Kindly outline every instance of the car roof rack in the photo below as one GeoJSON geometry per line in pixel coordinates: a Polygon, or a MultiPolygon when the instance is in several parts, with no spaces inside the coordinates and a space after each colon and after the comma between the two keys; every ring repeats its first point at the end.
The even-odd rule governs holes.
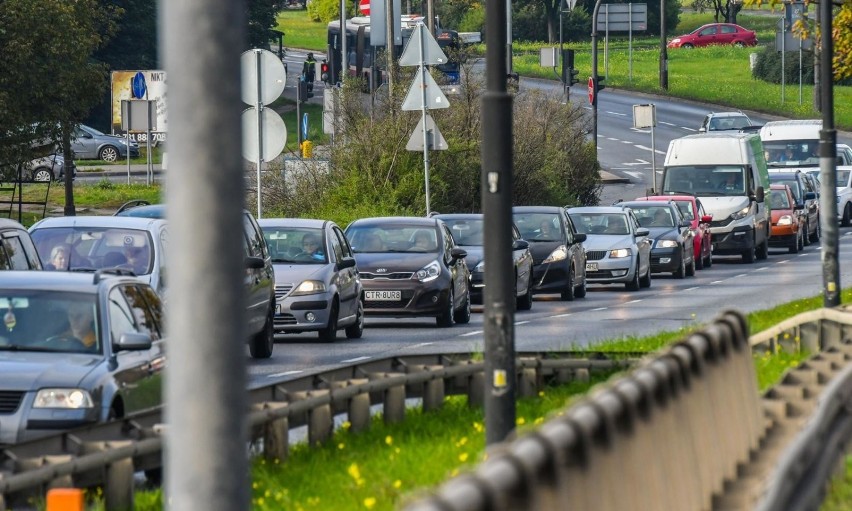
{"type": "Polygon", "coordinates": [[[104,277],[109,276],[126,276],[137,277],[136,273],[129,269],[121,268],[113,267],[115,268],[104,268],[96,270],[94,274],[93,280],[93,284],[98,284],[104,277]]]}

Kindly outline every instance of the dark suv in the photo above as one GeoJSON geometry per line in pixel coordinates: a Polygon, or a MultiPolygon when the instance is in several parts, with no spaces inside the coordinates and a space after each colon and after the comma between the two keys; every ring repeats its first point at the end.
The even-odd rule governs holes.
{"type": "Polygon", "coordinates": [[[770,183],[777,183],[789,185],[795,199],[796,204],[804,207],[804,212],[807,217],[807,222],[805,236],[805,245],[819,241],[821,233],[819,215],[819,209],[818,190],[814,189],[812,182],[805,175],[802,171],[794,171],[787,172],[769,171],[770,183]]]}
{"type": "MultiPolygon", "coordinates": [[[[245,263],[246,269],[244,280],[248,303],[248,328],[250,335],[248,343],[251,356],[255,358],[267,358],[271,356],[274,344],[274,319],[276,308],[274,271],[270,254],[261,229],[252,215],[244,209],[243,214],[243,243],[246,253],[245,263]]],[[[153,218],[165,218],[165,204],[151,204],[143,200],[135,200],[127,203],[118,209],[116,216],[123,216],[153,218]]]]}

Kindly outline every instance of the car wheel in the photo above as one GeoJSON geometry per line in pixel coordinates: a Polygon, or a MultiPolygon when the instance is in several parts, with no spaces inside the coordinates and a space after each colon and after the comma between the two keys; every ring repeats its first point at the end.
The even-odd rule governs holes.
{"type": "Polygon", "coordinates": [[[754,263],[755,261],[755,248],[750,248],[742,252],[742,258],[744,263],[754,263]]]}
{"type": "Polygon", "coordinates": [[[451,327],[454,323],[454,298],[452,284],[448,292],[448,302],[446,306],[444,311],[436,319],[437,325],[440,327],[451,327]]]}
{"type": "Polygon", "coordinates": [[[810,238],[811,242],[815,243],[819,241],[821,236],[821,228],[819,216],[817,218],[817,223],[816,228],[813,234],[810,238]]]}
{"type": "Polygon", "coordinates": [[[650,263],[646,272],[645,276],[641,277],[640,276],[639,283],[640,288],[649,288],[651,285],[651,274],[650,263]]]}
{"type": "Polygon", "coordinates": [[[363,300],[359,299],[356,314],[356,321],[345,329],[345,334],[348,339],[358,339],[362,337],[365,319],[364,318],[364,309],[363,300]]]}
{"type": "Polygon", "coordinates": [[[532,306],[533,299],[532,294],[532,282],[528,279],[527,287],[525,294],[521,296],[516,298],[516,310],[530,310],[532,306]]]}
{"type": "Polygon", "coordinates": [[[798,240],[799,246],[799,251],[804,250],[805,244],[804,240],[805,236],[804,231],[800,228],[798,233],[799,237],[799,242],[798,240]]]}
{"type": "Polygon", "coordinates": [[[734,43],[734,46],[738,48],[744,48],[745,46],[745,45],[742,41],[738,41],[734,43]]]}
{"type": "Polygon", "coordinates": [[[471,316],[471,303],[470,294],[468,293],[465,300],[463,307],[456,311],[454,315],[454,319],[456,323],[461,324],[466,324],[470,322],[471,316]]]}
{"type": "Polygon", "coordinates": [[[338,325],[339,306],[337,300],[335,299],[332,304],[331,308],[329,312],[329,317],[327,325],[323,329],[319,330],[318,335],[320,342],[330,343],[336,340],[338,325]]]}
{"type": "Polygon", "coordinates": [[[625,284],[626,289],[631,291],[635,291],[640,289],[639,265],[638,261],[635,269],[633,279],[625,284]]]}
{"type": "Polygon", "coordinates": [[[249,344],[249,350],[252,358],[261,359],[270,358],[272,354],[274,343],[274,302],[270,306],[266,321],[262,330],[251,338],[249,344]]]}
{"type": "Polygon", "coordinates": [[[561,293],[561,299],[565,301],[573,301],[575,298],[574,290],[575,292],[575,273],[573,265],[569,267],[569,271],[566,286],[561,293]]]}
{"type": "Polygon", "coordinates": [[[683,279],[686,275],[686,266],[683,253],[681,253],[679,266],[677,270],[673,272],[673,276],[678,279],[683,279]]]}
{"type": "Polygon", "coordinates": [[[696,268],[698,270],[703,270],[705,266],[704,265],[705,260],[704,259],[703,255],[704,249],[703,244],[699,246],[698,257],[697,255],[697,260],[695,260],[696,268]]]}
{"type": "Polygon", "coordinates": [[[49,182],[53,180],[53,172],[48,168],[44,167],[40,167],[32,170],[32,180],[38,182],[49,182]]]}
{"type": "Polygon", "coordinates": [[[695,46],[693,44],[689,43],[683,43],[685,44],[681,45],[681,48],[687,49],[691,49],[695,46]]]}
{"type": "Polygon", "coordinates": [[[696,263],[694,257],[693,257],[686,269],[686,275],[689,276],[695,276],[696,272],[696,263]]]}
{"type": "Polygon", "coordinates": [[[575,291],[574,293],[576,298],[582,298],[586,296],[587,292],[587,283],[585,279],[584,278],[583,283],[576,287],[575,286],[575,291]]]}
{"type": "Polygon", "coordinates": [[[810,230],[809,219],[805,219],[806,224],[805,225],[803,237],[803,246],[810,246],[811,242],[810,230]]]}
{"type": "Polygon", "coordinates": [[[102,148],[99,154],[99,159],[109,162],[115,162],[119,157],[119,152],[117,148],[109,145],[102,148]]]}
{"type": "Polygon", "coordinates": [[[706,268],[711,268],[713,264],[713,261],[712,250],[711,250],[708,255],[705,261],[704,266],[706,268]]]}
{"type": "Polygon", "coordinates": [[[763,243],[759,245],[756,251],[756,258],[760,260],[766,260],[768,257],[768,242],[769,236],[768,233],[763,243]]]}
{"type": "Polygon", "coordinates": [[[852,203],[847,203],[844,208],[843,215],[841,221],[841,225],[845,227],[849,227],[852,223],[852,203]]]}
{"type": "Polygon", "coordinates": [[[802,241],[801,239],[802,237],[801,230],[800,228],[797,232],[796,236],[792,245],[788,247],[789,253],[795,253],[799,252],[802,241]]]}

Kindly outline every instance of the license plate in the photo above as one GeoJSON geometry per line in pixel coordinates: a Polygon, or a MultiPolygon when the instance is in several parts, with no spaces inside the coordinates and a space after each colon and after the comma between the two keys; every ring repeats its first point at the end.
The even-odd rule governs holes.
{"type": "Polygon", "coordinates": [[[365,291],[365,299],[369,301],[401,301],[401,291],[365,291]]]}
{"type": "Polygon", "coordinates": [[[586,271],[597,271],[598,269],[598,264],[596,263],[586,263],[586,271]]]}

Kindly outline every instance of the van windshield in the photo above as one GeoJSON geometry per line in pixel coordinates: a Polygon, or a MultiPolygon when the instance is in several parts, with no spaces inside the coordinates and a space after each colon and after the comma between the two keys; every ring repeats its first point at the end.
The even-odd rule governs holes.
{"type": "Polygon", "coordinates": [[[662,188],[664,194],[686,194],[698,196],[741,196],[746,194],[745,167],[735,165],[699,165],[697,166],[680,166],[666,167],[664,180],[662,188]]]}
{"type": "Polygon", "coordinates": [[[800,140],[786,140],[764,141],[763,144],[765,153],[765,157],[768,167],[782,168],[789,167],[819,167],[818,147],[819,141],[815,139],[802,139],[800,140]]]}

